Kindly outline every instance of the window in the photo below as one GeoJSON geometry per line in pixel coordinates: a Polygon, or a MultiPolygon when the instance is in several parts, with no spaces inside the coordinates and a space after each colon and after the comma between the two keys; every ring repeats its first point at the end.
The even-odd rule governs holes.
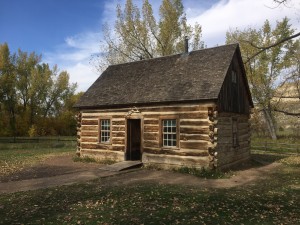
{"type": "Polygon", "coordinates": [[[103,143],[109,143],[110,141],[110,120],[108,119],[101,119],[100,122],[100,142],[103,143]]]}
{"type": "Polygon", "coordinates": [[[237,83],[237,75],[235,71],[233,69],[232,71],[232,83],[237,83]]]}
{"type": "Polygon", "coordinates": [[[233,147],[237,147],[239,145],[238,136],[238,123],[236,118],[233,118],[232,121],[232,143],[233,147]]]}
{"type": "Polygon", "coordinates": [[[176,119],[163,119],[162,122],[162,143],[164,147],[176,147],[177,145],[177,123],[176,119]]]}

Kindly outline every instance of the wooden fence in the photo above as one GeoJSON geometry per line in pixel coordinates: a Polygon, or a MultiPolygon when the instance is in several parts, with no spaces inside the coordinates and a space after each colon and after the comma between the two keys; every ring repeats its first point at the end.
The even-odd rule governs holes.
{"type": "Polygon", "coordinates": [[[0,143],[34,143],[51,142],[76,142],[76,137],[62,137],[59,136],[55,137],[0,137],[0,143]]]}

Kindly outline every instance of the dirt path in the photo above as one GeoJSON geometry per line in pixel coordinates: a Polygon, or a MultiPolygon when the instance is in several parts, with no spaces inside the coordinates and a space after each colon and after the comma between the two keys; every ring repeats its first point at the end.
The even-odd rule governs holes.
{"type": "Polygon", "coordinates": [[[0,193],[10,193],[20,191],[24,191],[72,184],[80,182],[86,182],[93,179],[104,178],[99,181],[104,183],[102,185],[127,185],[147,182],[147,183],[172,184],[198,186],[204,188],[228,188],[243,185],[247,185],[262,179],[267,178],[269,174],[275,172],[279,167],[280,163],[274,163],[255,168],[237,171],[234,176],[229,179],[205,179],[196,177],[191,175],[176,173],[168,171],[161,171],[142,169],[138,169],[121,172],[113,172],[101,170],[102,165],[94,163],[89,163],[73,162],[72,156],[68,155],[66,156],[52,157],[37,165],[23,170],[23,171],[4,177],[0,177],[0,193]]]}

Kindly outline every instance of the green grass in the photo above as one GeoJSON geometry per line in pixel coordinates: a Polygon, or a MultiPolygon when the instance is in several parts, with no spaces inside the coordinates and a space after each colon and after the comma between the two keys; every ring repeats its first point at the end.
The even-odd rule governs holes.
{"type": "Polygon", "coordinates": [[[190,174],[201,178],[212,179],[219,179],[230,178],[233,174],[233,172],[231,171],[226,172],[218,170],[213,170],[204,168],[198,169],[198,168],[180,167],[181,168],[173,169],[176,172],[190,174]]]}
{"type": "Polygon", "coordinates": [[[111,186],[107,184],[107,178],[92,181],[88,183],[41,190],[0,195],[0,224],[300,224],[299,210],[300,206],[300,182],[299,157],[284,158],[285,163],[264,180],[259,180],[251,185],[233,188],[213,189],[173,185],[149,184],[142,183],[130,185],[111,186]]]}
{"type": "Polygon", "coordinates": [[[36,143],[0,143],[0,175],[6,175],[20,170],[27,166],[32,165],[39,162],[44,159],[52,155],[66,154],[68,153],[75,152],[76,146],[76,142],[68,142],[46,141],[36,143]]]}

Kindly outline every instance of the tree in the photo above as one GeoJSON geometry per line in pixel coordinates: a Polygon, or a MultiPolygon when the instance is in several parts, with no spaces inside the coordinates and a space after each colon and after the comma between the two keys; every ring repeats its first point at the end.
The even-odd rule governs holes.
{"type": "Polygon", "coordinates": [[[75,125],[75,112],[69,109],[74,102],[74,95],[77,85],[70,83],[69,74],[65,71],[59,71],[56,65],[51,69],[47,63],[40,63],[41,57],[33,52],[29,54],[20,50],[17,53],[11,54],[7,43],[0,45],[0,135],[27,135],[29,131],[34,131],[40,134],[72,134],[70,129],[67,133],[68,127],[75,125]],[[54,125],[59,123],[59,126],[54,125]]]}
{"type": "Polygon", "coordinates": [[[203,43],[201,40],[201,27],[198,23],[193,27],[187,24],[186,17],[184,13],[184,8],[181,0],[163,0],[159,12],[160,18],[158,22],[154,16],[153,13],[152,7],[148,0],[144,0],[141,10],[131,1],[133,0],[127,0],[123,10],[119,3],[116,8],[117,16],[113,30],[106,24],[103,29],[104,37],[104,41],[101,45],[102,50],[106,53],[100,57],[96,66],[99,72],[109,65],[114,64],[146,59],[183,52],[184,50],[184,45],[183,41],[186,36],[189,37],[191,44],[193,50],[203,48],[203,43]]]}
{"type": "MultiPolygon", "coordinates": [[[[5,111],[8,113],[10,129],[6,132],[11,135],[15,135],[16,131],[16,111],[17,105],[16,82],[16,76],[14,64],[15,59],[15,55],[11,55],[9,49],[8,45],[5,43],[2,45],[0,45],[0,103],[2,102],[5,111]]],[[[5,116],[4,114],[3,117],[5,116]]]]}
{"type": "Polygon", "coordinates": [[[281,21],[279,21],[273,30],[268,20],[267,19],[262,28],[258,30],[257,29],[249,28],[243,31],[236,30],[227,32],[226,37],[226,43],[238,42],[240,43],[242,55],[249,80],[253,98],[256,105],[263,114],[270,134],[273,139],[277,139],[276,132],[276,123],[273,112],[277,102],[274,101],[274,95],[287,68],[292,67],[292,55],[294,54],[296,47],[296,42],[291,39],[274,46],[271,48],[266,48],[254,57],[251,58],[259,47],[257,46],[270,46],[273,42],[277,43],[277,42],[293,35],[294,31],[291,27],[287,18],[285,18],[281,21]]]}

